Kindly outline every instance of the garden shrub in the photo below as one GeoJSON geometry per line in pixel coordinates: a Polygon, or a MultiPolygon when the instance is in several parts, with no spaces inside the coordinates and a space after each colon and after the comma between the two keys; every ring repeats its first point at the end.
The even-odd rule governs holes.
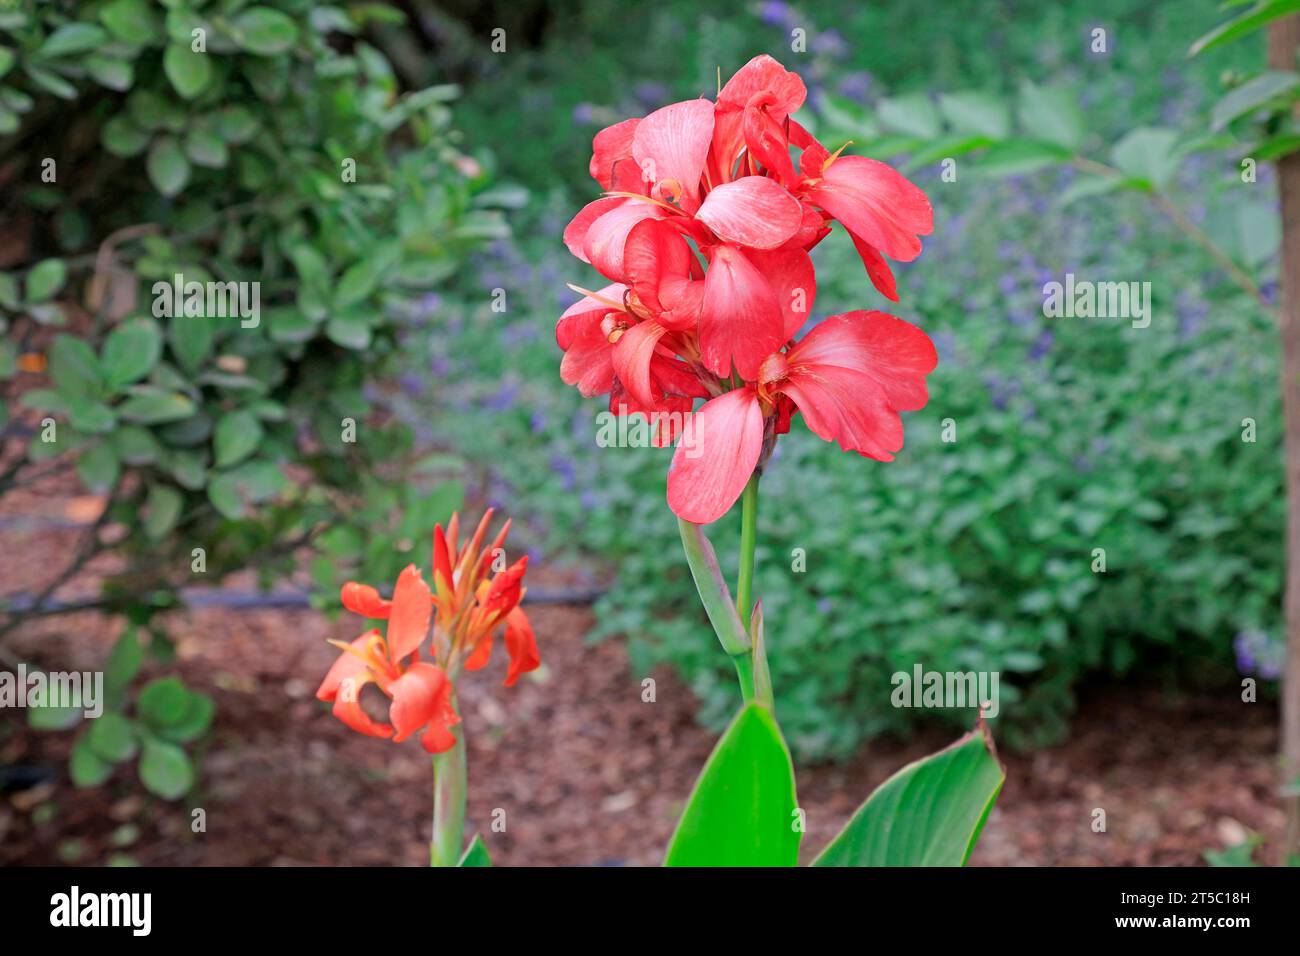
{"type": "MultiPolygon", "coordinates": [[[[14,377],[22,354],[48,357],[47,381],[23,375],[21,402],[30,411],[2,420],[12,463],[0,490],[38,460],[71,460],[87,489],[109,496],[105,519],[128,530],[113,546],[125,564],[105,585],[105,604],[143,626],[187,584],[213,584],[232,571],[255,570],[264,583],[298,568],[304,546],[313,546],[312,576],[321,589],[335,590],[346,575],[386,578],[427,547],[422,535],[459,503],[461,490],[418,453],[412,429],[386,415],[379,378],[406,341],[433,320],[438,289],[479,242],[507,234],[487,184],[487,158],[466,155],[451,124],[452,85],[402,92],[385,53],[365,39],[368,22],[402,16],[383,4],[332,6],[297,0],[108,0],[0,6],[0,163],[10,220],[30,226],[26,255],[0,272],[0,374],[14,377]],[[178,275],[183,283],[233,283],[248,296],[242,315],[212,305],[172,311],[160,305],[178,275]]],[[[172,684],[151,693],[173,717],[191,707],[172,684]]],[[[97,751],[104,761],[123,759],[135,749],[119,739],[97,751]]],[[[147,715],[122,731],[149,739],[147,715]]],[[[174,797],[176,786],[152,788],[174,797]]]]}

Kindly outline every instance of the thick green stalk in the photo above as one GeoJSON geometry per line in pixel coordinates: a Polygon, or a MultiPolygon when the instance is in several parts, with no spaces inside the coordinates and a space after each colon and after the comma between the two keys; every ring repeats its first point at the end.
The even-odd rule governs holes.
{"type": "Polygon", "coordinates": [[[746,621],[752,612],[752,596],[757,534],[757,519],[759,474],[756,470],[751,476],[742,494],[742,520],[736,606],[739,613],[746,621]]]}
{"type": "Polygon", "coordinates": [[[750,639],[733,603],[714,550],[701,526],[679,518],[679,528],[686,557],[698,592],[707,615],[723,648],[733,661],[744,700],[748,702],[754,698],[754,681],[750,639]]]}
{"type": "Polygon", "coordinates": [[[431,855],[431,866],[455,867],[459,862],[462,852],[467,784],[466,747],[462,730],[459,726],[452,729],[457,741],[451,749],[433,756],[434,790],[434,801],[431,855]]]}

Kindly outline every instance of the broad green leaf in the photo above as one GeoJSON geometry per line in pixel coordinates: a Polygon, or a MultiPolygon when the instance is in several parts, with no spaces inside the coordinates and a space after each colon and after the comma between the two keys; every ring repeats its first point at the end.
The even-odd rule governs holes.
{"type": "Polygon", "coordinates": [[[1116,167],[1129,176],[1156,189],[1160,189],[1167,184],[1177,170],[1179,159],[1175,149],[1178,134],[1174,130],[1154,127],[1142,127],[1130,131],[1113,148],[1112,159],[1116,167]]]}
{"type": "Polygon", "coordinates": [[[771,712],[756,703],[747,704],[737,715],[705,765],[669,845],[665,866],[796,866],[801,833],[797,823],[794,773],[789,753],[771,712]]]}
{"type": "Polygon", "coordinates": [[[1028,138],[1053,143],[1073,153],[1077,150],[1084,137],[1085,129],[1084,116],[1073,94],[1063,87],[1043,87],[1027,82],[1020,89],[1019,118],[1028,138]]]}
{"type": "Polygon", "coordinates": [[[879,101],[876,110],[876,118],[888,129],[914,137],[925,139],[934,138],[940,134],[942,126],[939,113],[928,96],[918,93],[879,101]]]}
{"type": "Polygon", "coordinates": [[[111,651],[106,661],[104,671],[104,681],[105,705],[115,707],[120,706],[126,689],[138,673],[144,659],[144,647],[140,641],[136,629],[128,626],[123,632],[111,651]]]}
{"type": "Polygon", "coordinates": [[[1047,142],[1015,139],[996,143],[977,159],[973,164],[977,173],[988,176],[1000,176],[1021,175],[1070,161],[1070,153],[1058,145],[1047,142]]]}
{"type": "Polygon", "coordinates": [[[50,378],[64,396],[91,396],[99,394],[103,383],[103,377],[101,365],[90,345],[84,339],[68,334],[58,334],[49,350],[49,370],[50,378]]]}
{"type": "Polygon", "coordinates": [[[36,52],[36,56],[43,59],[49,59],[88,52],[96,49],[105,44],[108,38],[104,30],[97,25],[84,22],[72,21],[61,26],[48,36],[36,52]]]}
{"type": "Polygon", "coordinates": [[[222,468],[236,464],[251,455],[263,438],[263,431],[260,421],[248,410],[238,410],[226,414],[218,421],[214,434],[215,467],[222,468]]]}
{"type": "Polygon", "coordinates": [[[458,863],[457,867],[490,867],[491,863],[489,855],[480,835],[476,834],[458,863]]]}
{"type": "Polygon", "coordinates": [[[166,799],[173,800],[183,795],[192,787],[194,780],[193,767],[188,757],[180,747],[173,743],[146,738],[139,766],[139,774],[141,781],[148,790],[166,799]]]}
{"type": "Polygon", "coordinates": [[[110,763],[119,763],[135,755],[137,748],[134,724],[120,713],[109,711],[90,721],[86,736],[87,743],[99,758],[110,763]]]}
{"type": "Polygon", "coordinates": [[[342,347],[357,351],[367,348],[370,344],[372,339],[372,332],[370,327],[362,318],[355,316],[337,316],[329,320],[325,326],[325,333],[329,339],[342,347]]]}
{"type": "Polygon", "coordinates": [[[25,298],[27,302],[46,302],[62,289],[66,281],[67,271],[65,263],[59,259],[46,259],[35,265],[27,275],[25,286],[25,298]]]}
{"type": "Polygon", "coordinates": [[[28,725],[33,729],[46,731],[63,730],[72,727],[84,718],[84,709],[75,699],[72,706],[30,706],[27,710],[28,725]]]}
{"type": "Polygon", "coordinates": [[[813,866],[861,867],[866,866],[962,866],[968,858],[1004,780],[1004,772],[996,757],[986,729],[981,727],[939,752],[903,767],[874,791],[814,861],[813,866]]]}
{"type": "Polygon", "coordinates": [[[69,773],[75,787],[82,788],[90,788],[102,784],[113,773],[113,765],[97,755],[89,741],[89,731],[83,733],[74,745],[69,760],[69,773]]]}
{"type": "Polygon", "coordinates": [[[82,452],[78,458],[76,468],[78,475],[87,489],[93,492],[106,491],[114,485],[120,473],[120,464],[111,447],[104,441],[82,452]]]}
{"type": "Polygon", "coordinates": [[[124,401],[115,408],[121,418],[140,424],[158,424],[186,419],[195,414],[196,406],[188,396],[150,386],[137,386],[124,401]]]}
{"type": "Polygon", "coordinates": [[[183,743],[191,741],[202,735],[210,726],[215,713],[215,703],[208,695],[190,691],[185,712],[178,720],[157,729],[158,736],[175,743],[183,743]]]}
{"type": "Polygon", "coordinates": [[[206,90],[212,79],[212,68],[208,53],[193,51],[189,44],[173,42],[166,47],[163,59],[164,70],[173,87],[182,98],[188,100],[196,98],[206,90]]]}
{"type": "Polygon", "coordinates": [[[92,77],[104,87],[120,92],[130,89],[134,80],[134,67],[130,61],[103,55],[93,55],[85,58],[85,67],[92,77]]]}
{"type": "Polygon", "coordinates": [[[179,518],[183,502],[183,496],[174,488],[167,485],[154,484],[150,487],[144,507],[143,516],[143,530],[149,539],[160,540],[174,527],[179,518]]]}
{"type": "Polygon", "coordinates": [[[211,352],[215,337],[215,330],[213,318],[206,316],[192,316],[176,315],[168,321],[167,337],[171,352],[184,370],[191,375],[197,373],[211,352]]]}
{"type": "Polygon", "coordinates": [[[77,431],[88,434],[104,434],[112,431],[117,423],[114,414],[107,406],[96,400],[79,395],[66,395],[68,421],[77,431]]]}
{"type": "Polygon", "coordinates": [[[1059,206],[1064,207],[1078,200],[1089,197],[1103,195],[1125,186],[1128,181],[1124,177],[1115,175],[1100,175],[1096,176],[1081,176],[1073,182],[1058,196],[1056,201],[1059,206]]]}
{"type": "Polygon", "coordinates": [[[104,343],[101,362],[104,378],[109,388],[117,390],[142,378],[154,368],[162,354],[162,334],[157,322],[148,318],[139,318],[122,323],[110,333],[104,343]]]}
{"type": "Polygon", "coordinates": [[[998,97],[992,94],[971,91],[940,95],[940,110],[955,132],[997,139],[1006,138],[1010,132],[1010,112],[1008,106],[998,97]]]}
{"type": "Polygon", "coordinates": [[[1300,11],[1300,0],[1262,0],[1249,9],[1213,29],[1194,42],[1189,50],[1189,56],[1194,56],[1206,50],[1214,48],[1245,36],[1284,16],[1300,11]]]}
{"type": "Polygon", "coordinates": [[[1280,105],[1285,105],[1292,97],[1283,94],[1292,94],[1300,82],[1300,75],[1291,71],[1267,71],[1251,79],[1228,93],[1215,104],[1212,110],[1211,130],[1220,131],[1234,120],[1261,107],[1270,101],[1277,100],[1280,105]]]}
{"type": "Polygon", "coordinates": [[[195,126],[186,133],[183,144],[186,155],[195,165],[211,168],[224,168],[228,162],[229,152],[226,142],[210,129],[202,129],[195,126]]]}
{"type": "Polygon", "coordinates": [[[283,12],[267,7],[252,7],[236,15],[232,23],[232,33],[242,49],[261,56],[273,56],[289,49],[297,41],[297,27],[293,20],[283,12]]]}
{"type": "Polygon", "coordinates": [[[114,452],[120,461],[127,465],[136,466],[152,464],[157,461],[161,452],[161,446],[150,431],[142,427],[134,425],[124,425],[115,429],[108,439],[114,452]]]}
{"type": "Polygon", "coordinates": [[[136,702],[137,711],[141,719],[154,730],[182,721],[187,714],[190,704],[190,691],[177,676],[167,676],[150,681],[141,691],[136,702]]]}
{"type": "Polygon", "coordinates": [[[168,197],[176,196],[183,190],[190,178],[190,165],[175,137],[163,136],[155,140],[149,150],[146,166],[150,180],[161,194],[168,197]]]}
{"type": "Polygon", "coordinates": [[[150,142],[150,133],[134,124],[126,114],[119,113],[108,120],[101,129],[101,139],[105,149],[111,154],[121,157],[130,157],[140,154],[150,142]]]}
{"type": "Polygon", "coordinates": [[[116,39],[135,44],[155,43],[162,38],[162,23],[155,13],[153,4],[147,0],[113,0],[100,10],[99,17],[107,29],[116,39]]]}

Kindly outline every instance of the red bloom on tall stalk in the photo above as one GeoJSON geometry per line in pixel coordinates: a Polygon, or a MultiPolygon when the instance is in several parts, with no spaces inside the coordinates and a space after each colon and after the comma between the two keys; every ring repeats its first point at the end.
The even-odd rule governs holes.
{"type": "Polygon", "coordinates": [[[680,102],[604,129],[594,137],[590,173],[607,192],[577,214],[563,233],[567,248],[613,283],[586,296],[562,315],[555,332],[564,356],[560,375],[586,395],[609,394],[611,412],[649,418],[657,444],[679,443],[668,482],[668,503],[681,518],[702,524],[724,515],[798,411],[817,435],[868,457],[888,462],[903,444],[899,411],[919,409],[926,401],[925,377],[936,365],[935,349],[922,331],[884,312],[853,311],[828,319],[795,343],[816,299],[816,278],[809,252],[839,223],[846,229],[876,290],[897,302],[895,280],[886,260],[912,261],[932,227],[931,205],[920,189],[882,162],[829,151],[792,117],[806,97],[802,80],[769,56],[754,57],[711,100],[680,102]],[[697,397],[709,400],[689,421],[697,397]]]}
{"type": "Polygon", "coordinates": [[[494,633],[502,629],[510,662],[505,685],[513,685],[520,675],[541,665],[532,628],[519,604],[525,591],[521,583],[528,563],[526,555],[507,568],[496,569],[510,524],[506,522],[488,549],[482,547],[492,515],[491,509],[483,517],[471,541],[461,548],[458,539],[459,515],[453,515],[446,532],[436,525],[433,545],[434,587],[432,591],[414,564],[400,574],[391,600],[383,599],[375,588],[350,581],[341,588],[342,606],[366,618],[389,621],[386,637],[374,628],[349,643],[331,641],[343,652],[324,678],[315,696],[333,704],[334,715],[357,732],[400,742],[417,733],[426,752],[443,753],[456,745],[452,729],[460,720],[455,710],[455,679],[462,667],[475,670],[488,664],[494,633]],[[373,683],[391,700],[388,724],[372,719],[360,705],[361,688],[373,683]],[[429,660],[421,661],[419,650],[433,626],[429,660]]]}

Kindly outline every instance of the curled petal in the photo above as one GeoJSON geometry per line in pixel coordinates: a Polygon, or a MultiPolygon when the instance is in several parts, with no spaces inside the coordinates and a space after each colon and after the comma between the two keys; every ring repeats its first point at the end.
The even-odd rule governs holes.
{"type": "Polygon", "coordinates": [[[435,588],[441,597],[452,592],[454,579],[453,575],[454,561],[451,548],[441,524],[435,524],[433,551],[433,570],[435,588]]]}
{"type": "Polygon", "coordinates": [[[663,214],[661,207],[647,201],[628,199],[593,220],[583,240],[583,249],[586,259],[607,278],[620,282],[625,276],[623,257],[625,244],[629,233],[636,224],[648,218],[660,218],[663,214]]]}
{"type": "Polygon", "coordinates": [[[612,361],[616,374],[629,393],[639,404],[649,406],[655,404],[656,399],[651,374],[651,365],[659,340],[667,331],[663,326],[652,320],[647,320],[624,331],[613,349],[612,361]]]}
{"type": "Polygon", "coordinates": [[[921,251],[920,236],[932,232],[933,216],[930,202],[921,190],[888,165],[860,156],[839,157],[824,168],[822,179],[807,189],[806,197],[839,220],[855,235],[890,258],[901,261],[914,260],[921,251]]]}
{"type": "Polygon", "coordinates": [[[678,442],[667,481],[667,497],[670,509],[681,518],[699,524],[710,523],[722,517],[741,494],[757,463],[763,443],[764,421],[757,394],[750,386],[725,393],[707,402],[687,423],[678,442]]]}
{"type": "Polygon", "coordinates": [[[353,582],[346,582],[341,589],[341,601],[345,609],[371,619],[388,619],[391,609],[391,601],[381,598],[378,591],[373,587],[353,582]]]}
{"type": "Polygon", "coordinates": [[[850,231],[850,236],[861,259],[872,284],[882,295],[895,302],[899,301],[895,278],[887,262],[876,249],[850,231]]]}
{"type": "Polygon", "coordinates": [[[693,327],[697,320],[704,287],[695,277],[699,270],[699,262],[683,235],[663,220],[649,219],[639,223],[629,232],[624,249],[624,264],[627,280],[641,303],[659,318],[660,324],[669,329],[680,330],[693,327]]]}
{"type": "Polygon", "coordinates": [[[456,743],[456,737],[451,729],[461,721],[455,711],[452,695],[449,693],[439,698],[438,705],[420,739],[423,749],[430,753],[440,753],[451,749],[456,743]]]}
{"type": "Polygon", "coordinates": [[[789,248],[768,252],[756,251],[748,254],[753,264],[767,279],[776,295],[784,318],[780,341],[784,342],[794,337],[807,321],[812,311],[816,296],[816,279],[814,266],[807,252],[798,248],[789,248]]]}
{"type": "Polygon", "coordinates": [[[338,657],[325,676],[316,693],[316,698],[327,703],[334,701],[344,681],[351,679],[354,684],[367,669],[365,658],[372,641],[379,636],[378,630],[370,630],[350,643],[351,651],[345,651],[338,657]]]}
{"type": "Polygon", "coordinates": [[[792,189],[797,183],[798,178],[790,157],[788,138],[782,122],[772,111],[773,100],[771,93],[760,93],[753,97],[743,113],[743,135],[750,153],[783,184],[792,189]]]}
{"type": "MultiPolygon", "coordinates": [[[[362,688],[374,680],[361,656],[351,652],[344,652],[330,669],[316,694],[318,699],[333,703],[333,715],[350,728],[365,735],[383,738],[391,737],[394,729],[389,725],[374,721],[362,708],[359,701],[362,688]]],[[[371,631],[352,642],[351,647],[359,652],[364,652],[369,644],[378,636],[378,631],[371,631]]]]}
{"type": "Polygon", "coordinates": [[[390,659],[394,664],[399,663],[416,650],[427,634],[432,615],[432,596],[429,588],[418,568],[412,564],[402,571],[395,586],[392,611],[389,621],[387,640],[390,659]]]}
{"type": "Polygon", "coordinates": [[[695,216],[725,241],[757,249],[774,249],[789,240],[800,228],[803,222],[803,210],[798,200],[773,179],[756,175],[743,177],[715,188],[708,194],[695,216]]]}
{"type": "Polygon", "coordinates": [[[451,685],[446,674],[439,666],[426,662],[418,662],[411,665],[404,674],[390,685],[389,690],[393,698],[390,710],[390,720],[395,731],[394,742],[403,741],[435,719],[444,705],[444,698],[450,697],[451,685]]]}
{"type": "Polygon", "coordinates": [[[593,154],[589,166],[590,175],[606,190],[615,189],[615,167],[624,163],[633,164],[631,146],[636,128],[640,121],[635,117],[607,127],[596,134],[593,140],[593,154]]]}
{"type": "Polygon", "coordinates": [[[785,320],[776,293],[767,279],[740,250],[729,246],[721,246],[715,251],[712,263],[706,274],[699,326],[701,360],[709,370],[724,378],[731,375],[733,365],[747,381],[755,380],[760,362],[784,343],[782,335],[785,320]]]}
{"type": "Polygon", "coordinates": [[[522,609],[516,608],[507,615],[504,639],[510,661],[507,676],[504,682],[505,686],[513,686],[522,674],[535,670],[540,666],[540,658],[532,626],[522,609]]]}
{"type": "Polygon", "coordinates": [[[493,627],[506,615],[518,605],[523,593],[522,581],[527,568],[528,556],[524,555],[512,565],[495,575],[486,594],[480,602],[480,612],[482,616],[482,627],[486,629],[493,627]]]}
{"type": "Polygon", "coordinates": [[[591,262],[584,248],[588,233],[593,223],[612,210],[625,204],[628,199],[614,196],[598,199],[585,205],[564,229],[563,241],[572,254],[584,262],[591,262]]]}
{"type": "Polygon", "coordinates": [[[634,133],[631,151],[644,177],[654,184],[653,194],[666,198],[677,198],[686,212],[693,212],[698,206],[699,184],[711,144],[714,122],[714,105],[702,98],[669,105],[653,112],[640,121],[634,133]]]}
{"type": "Polygon", "coordinates": [[[787,70],[776,60],[765,53],[754,57],[738,70],[719,91],[717,103],[719,110],[740,110],[745,108],[756,94],[765,93],[769,94],[774,115],[782,121],[789,114],[795,112],[803,103],[806,96],[806,88],[798,74],[787,70]]]}
{"type": "Polygon", "coordinates": [[[811,431],[828,441],[836,441],[841,447],[883,461],[890,461],[903,444],[903,427],[897,411],[922,408],[928,396],[924,378],[938,361],[933,345],[922,331],[899,319],[880,312],[855,312],[826,319],[789,353],[788,377],[779,389],[797,405],[811,431]]]}

